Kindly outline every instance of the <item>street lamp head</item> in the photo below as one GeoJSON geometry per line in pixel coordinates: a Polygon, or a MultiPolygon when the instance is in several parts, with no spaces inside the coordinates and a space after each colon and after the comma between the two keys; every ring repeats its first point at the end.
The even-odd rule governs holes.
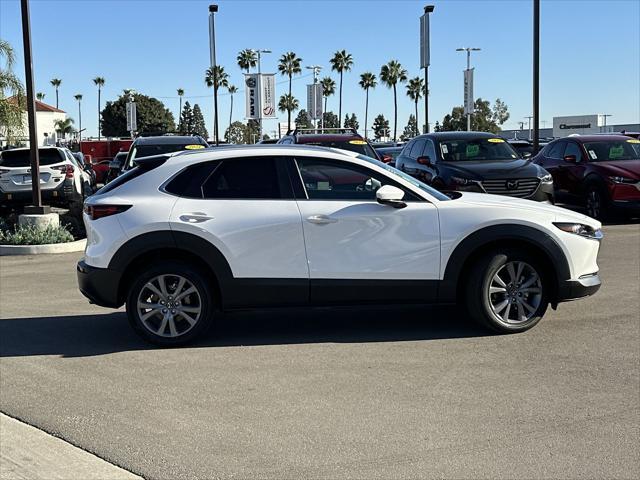
{"type": "Polygon", "coordinates": [[[465,48],[456,48],[456,51],[464,51],[467,49],[465,48]]]}
{"type": "Polygon", "coordinates": [[[435,6],[433,5],[428,5],[424,7],[425,14],[426,13],[432,13],[434,10],[435,6]]]}
{"type": "Polygon", "coordinates": [[[209,12],[212,13],[216,13],[218,10],[218,5],[216,4],[213,4],[209,5],[209,12]]]}

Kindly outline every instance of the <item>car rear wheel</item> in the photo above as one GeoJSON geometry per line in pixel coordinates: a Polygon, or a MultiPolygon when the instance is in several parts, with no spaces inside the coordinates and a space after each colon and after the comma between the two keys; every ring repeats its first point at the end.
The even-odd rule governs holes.
{"type": "Polygon", "coordinates": [[[495,331],[502,333],[513,333],[525,331],[536,325],[545,313],[548,306],[548,293],[549,287],[544,270],[537,259],[519,250],[510,250],[501,252],[492,252],[481,257],[470,269],[465,295],[467,308],[471,317],[479,323],[495,331]]]}
{"type": "Polygon", "coordinates": [[[212,323],[214,300],[207,280],[198,270],[190,266],[175,262],[168,262],[140,273],[133,282],[127,300],[126,307],[129,320],[135,331],[149,342],[163,346],[177,346],[190,342],[205,332],[212,323]]]}

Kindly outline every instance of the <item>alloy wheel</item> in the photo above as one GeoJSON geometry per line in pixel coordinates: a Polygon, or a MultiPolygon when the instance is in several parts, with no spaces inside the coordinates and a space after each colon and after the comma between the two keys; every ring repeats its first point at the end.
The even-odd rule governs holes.
{"type": "Polygon", "coordinates": [[[594,190],[590,190],[587,195],[587,204],[586,206],[588,215],[593,218],[599,218],[601,213],[602,205],[601,197],[598,191],[594,190]]]}
{"type": "Polygon", "coordinates": [[[198,322],[202,314],[203,304],[198,290],[191,281],[180,275],[165,274],[154,277],[143,286],[138,296],[137,303],[137,312],[142,325],[148,330],[155,335],[168,338],[175,338],[183,335],[191,330],[198,322]]]}
{"type": "Polygon", "coordinates": [[[540,274],[530,265],[521,261],[511,261],[502,266],[495,274],[489,283],[487,294],[493,315],[503,324],[516,325],[526,323],[534,317],[542,300],[542,284],[540,274]]]}

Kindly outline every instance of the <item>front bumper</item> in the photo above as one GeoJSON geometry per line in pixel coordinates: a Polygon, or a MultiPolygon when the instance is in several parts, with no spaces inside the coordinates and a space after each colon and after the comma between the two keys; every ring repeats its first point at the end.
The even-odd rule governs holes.
{"type": "Polygon", "coordinates": [[[90,300],[90,302],[100,306],[112,308],[118,308],[124,303],[119,296],[119,289],[121,277],[121,273],[115,270],[104,268],[93,267],[88,265],[82,260],[77,263],[77,278],[79,288],[82,294],[90,300]]]}
{"type": "Polygon", "coordinates": [[[562,302],[574,300],[595,294],[599,289],[601,285],[601,280],[598,273],[588,275],[584,275],[577,280],[566,280],[559,285],[557,302],[562,302]]]}
{"type": "MultiPolygon", "coordinates": [[[[534,201],[545,202],[552,204],[555,204],[555,198],[553,182],[540,182],[538,186],[530,196],[526,197],[513,197],[516,198],[521,198],[534,201]]],[[[474,181],[467,185],[463,185],[449,186],[444,188],[443,191],[456,191],[482,193],[492,193],[486,191],[483,187],[481,181],[474,181]]],[[[511,196],[506,193],[493,193],[495,194],[505,196],[511,196]]]]}

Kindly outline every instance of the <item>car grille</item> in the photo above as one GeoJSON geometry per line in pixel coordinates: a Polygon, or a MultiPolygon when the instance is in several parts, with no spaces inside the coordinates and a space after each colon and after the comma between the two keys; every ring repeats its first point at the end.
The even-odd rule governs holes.
{"type": "Polygon", "coordinates": [[[517,179],[498,179],[486,180],[482,182],[482,186],[487,193],[491,194],[513,196],[513,197],[526,198],[532,195],[536,190],[540,182],[538,178],[521,178],[517,179]]]}

